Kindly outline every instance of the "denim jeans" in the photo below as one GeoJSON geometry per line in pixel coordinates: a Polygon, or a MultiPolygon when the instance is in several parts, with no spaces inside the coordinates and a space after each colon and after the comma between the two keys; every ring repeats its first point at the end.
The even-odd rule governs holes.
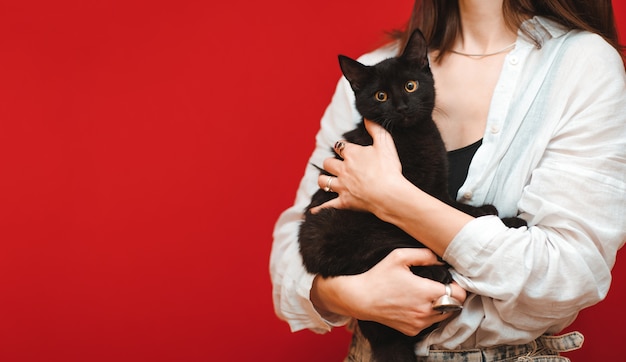
{"type": "MultiPolygon", "coordinates": [[[[416,362],[519,362],[566,362],[571,360],[559,355],[559,352],[565,352],[575,350],[581,347],[584,339],[583,335],[577,331],[558,336],[542,336],[527,344],[519,345],[504,345],[481,349],[455,350],[430,350],[429,356],[416,356],[416,362]]],[[[357,328],[355,328],[349,353],[343,362],[365,362],[371,359],[369,342],[364,338],[357,328]]]]}

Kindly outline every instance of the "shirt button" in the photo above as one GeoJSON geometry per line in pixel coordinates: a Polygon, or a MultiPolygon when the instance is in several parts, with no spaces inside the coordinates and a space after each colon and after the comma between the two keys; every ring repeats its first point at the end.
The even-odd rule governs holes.
{"type": "Polygon", "coordinates": [[[463,198],[466,200],[471,200],[473,196],[473,193],[470,191],[468,191],[464,193],[463,198]]]}
{"type": "Polygon", "coordinates": [[[513,55],[513,56],[510,57],[509,62],[513,65],[514,65],[518,64],[519,60],[518,57],[513,55]]]}
{"type": "Polygon", "coordinates": [[[500,132],[500,127],[497,125],[493,125],[490,127],[490,131],[492,134],[496,134],[500,132]]]}

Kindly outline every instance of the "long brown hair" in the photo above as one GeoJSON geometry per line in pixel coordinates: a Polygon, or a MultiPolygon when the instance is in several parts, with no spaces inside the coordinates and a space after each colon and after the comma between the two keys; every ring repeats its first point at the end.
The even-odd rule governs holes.
{"type": "MultiPolygon", "coordinates": [[[[524,20],[536,15],[545,17],[555,21],[569,28],[584,30],[598,34],[619,51],[623,50],[618,41],[618,37],[611,0],[503,0],[503,14],[507,25],[512,31],[517,31],[524,20]]],[[[439,54],[435,61],[440,60],[451,48],[461,28],[458,0],[415,0],[412,13],[405,30],[393,33],[404,45],[408,37],[416,27],[422,30],[432,49],[437,50],[439,54]]],[[[540,40],[533,37],[531,33],[525,33],[540,47],[540,40]]]]}

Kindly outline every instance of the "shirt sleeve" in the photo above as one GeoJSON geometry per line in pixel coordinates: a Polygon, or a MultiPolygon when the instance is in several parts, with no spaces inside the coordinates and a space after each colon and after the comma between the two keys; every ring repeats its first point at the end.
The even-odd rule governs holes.
{"type": "Polygon", "coordinates": [[[330,330],[332,326],[337,326],[346,324],[350,318],[336,315],[320,315],[310,301],[310,291],[314,276],[305,270],[299,250],[298,237],[299,226],[303,216],[303,211],[310,201],[312,196],[319,188],[317,182],[319,171],[311,165],[314,164],[321,167],[325,158],[332,157],[332,146],[341,136],[346,131],[353,128],[360,118],[353,106],[354,98],[352,91],[346,80],[342,78],[338,83],[334,95],[321,120],[321,127],[316,136],[316,144],[315,149],[306,167],[305,173],[298,188],[294,205],[281,214],[275,225],[273,236],[274,239],[270,256],[270,274],[273,286],[273,299],[275,311],[279,318],[289,323],[292,331],[304,329],[310,329],[318,333],[324,333],[330,330]]]}
{"type": "Polygon", "coordinates": [[[580,310],[601,301],[608,292],[616,254],[626,240],[626,79],[622,60],[615,50],[594,34],[575,38],[580,44],[567,50],[566,59],[552,82],[555,86],[550,99],[550,116],[554,122],[548,120],[551,134],[518,204],[521,216],[529,222],[529,228],[508,229],[495,217],[480,217],[468,223],[452,241],[443,257],[454,266],[455,278],[461,286],[484,299],[483,305],[492,305],[501,321],[521,330],[545,331],[565,320],[571,321],[580,310]]]}

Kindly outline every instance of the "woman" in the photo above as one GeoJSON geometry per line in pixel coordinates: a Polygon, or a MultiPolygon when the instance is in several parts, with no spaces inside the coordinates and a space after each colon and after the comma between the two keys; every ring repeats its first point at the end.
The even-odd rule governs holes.
{"type": "MultiPolygon", "coordinates": [[[[322,333],[355,319],[374,320],[412,336],[435,322],[446,321],[416,346],[417,361],[464,360],[478,355],[478,360],[514,360],[521,356],[551,355],[544,360],[564,360],[557,352],[578,348],[583,341],[580,333],[548,338],[542,336],[557,334],[575,319],[579,311],[601,301],[608,293],[616,253],[626,240],[626,78],[623,61],[619,54],[611,1],[581,0],[417,0],[405,35],[418,26],[430,40],[431,64],[437,89],[436,110],[433,115],[449,151],[451,175],[457,182],[454,192],[461,201],[476,205],[493,203],[504,216],[518,216],[528,221],[528,228],[509,229],[496,217],[473,218],[434,199],[404,180],[390,134],[374,124],[366,123],[375,145],[364,147],[337,141],[361,119],[352,106],[354,99],[349,85],[342,79],[320,125],[316,149],[310,159],[338,177],[330,180],[311,167],[304,175],[294,205],[277,220],[270,263],[276,313],[296,331],[307,328],[322,333]],[[339,196],[321,207],[334,207],[368,211],[408,232],[431,249],[402,249],[394,251],[372,269],[360,275],[325,278],[305,273],[298,251],[297,233],[303,210],[317,188],[329,185],[339,196]],[[453,267],[452,296],[464,303],[461,313],[439,313],[431,305],[447,291],[444,285],[412,275],[407,266],[435,264],[439,255],[453,267]],[[329,150],[334,143],[345,161],[335,160],[329,150]]],[[[398,53],[402,40],[361,57],[360,61],[372,64],[398,53]]],[[[348,360],[368,360],[368,347],[356,329],[348,360]]]]}

